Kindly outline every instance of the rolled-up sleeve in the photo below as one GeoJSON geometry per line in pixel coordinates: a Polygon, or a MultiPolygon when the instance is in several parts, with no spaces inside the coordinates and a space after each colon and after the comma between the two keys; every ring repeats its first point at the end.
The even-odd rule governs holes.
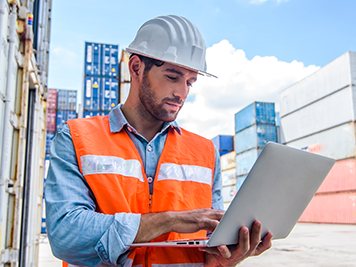
{"type": "Polygon", "coordinates": [[[96,212],[95,198],[85,179],[79,170],[72,139],[70,133],[69,128],[66,124],[56,135],[52,143],[51,148],[50,164],[47,177],[45,191],[47,232],[52,251],[55,256],[69,263],[76,265],[95,266],[102,262],[120,266],[125,262],[128,248],[125,244],[131,244],[136,236],[139,227],[141,215],[129,213],[118,213],[114,215],[107,215],[96,212]]]}

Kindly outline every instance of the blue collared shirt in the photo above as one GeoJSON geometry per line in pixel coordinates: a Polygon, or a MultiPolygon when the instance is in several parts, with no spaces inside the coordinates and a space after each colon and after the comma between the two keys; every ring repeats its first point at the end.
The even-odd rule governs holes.
{"type": "MultiPolygon", "coordinates": [[[[107,215],[95,212],[96,205],[95,197],[84,177],[79,170],[76,155],[68,125],[66,124],[56,135],[51,146],[50,164],[47,177],[45,191],[47,231],[53,254],[67,262],[77,265],[95,266],[102,262],[108,263],[114,266],[121,266],[125,263],[129,248],[124,244],[131,244],[135,239],[140,223],[141,214],[123,213],[117,213],[113,215],[107,215]]],[[[126,131],[135,145],[142,159],[147,177],[155,177],[156,167],[167,137],[168,128],[173,127],[180,135],[181,131],[176,122],[164,123],[161,131],[149,142],[129,124],[121,111],[122,104],[117,106],[109,113],[110,132],[126,131]]],[[[223,209],[223,200],[221,194],[222,189],[220,159],[216,149],[215,154],[216,161],[214,173],[212,209],[223,209]]],[[[152,192],[153,181],[150,185],[150,191],[152,192]]]]}

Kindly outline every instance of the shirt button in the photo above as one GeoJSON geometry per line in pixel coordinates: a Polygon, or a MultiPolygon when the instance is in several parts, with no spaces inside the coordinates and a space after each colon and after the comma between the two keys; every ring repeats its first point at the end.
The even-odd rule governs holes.
{"type": "Polygon", "coordinates": [[[146,178],[148,179],[148,183],[152,183],[153,182],[153,178],[151,177],[146,178]]]}
{"type": "Polygon", "coordinates": [[[132,131],[131,127],[128,127],[128,131],[131,132],[132,132],[132,131]]]}
{"type": "Polygon", "coordinates": [[[152,151],[152,147],[153,146],[149,145],[148,144],[147,149],[150,153],[152,151]]]}

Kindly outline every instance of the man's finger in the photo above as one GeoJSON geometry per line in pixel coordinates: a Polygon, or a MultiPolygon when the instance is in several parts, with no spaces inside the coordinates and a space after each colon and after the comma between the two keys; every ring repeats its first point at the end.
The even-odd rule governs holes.
{"type": "Polygon", "coordinates": [[[223,245],[221,246],[219,246],[217,247],[219,252],[220,252],[221,256],[225,258],[225,259],[229,259],[231,257],[231,253],[227,246],[223,245]]]}
{"type": "Polygon", "coordinates": [[[240,251],[242,255],[248,252],[250,248],[250,242],[249,233],[249,229],[247,227],[243,227],[240,229],[239,238],[239,242],[238,246],[240,251]]]}
{"type": "Polygon", "coordinates": [[[250,240],[250,247],[251,253],[257,248],[260,243],[261,239],[261,223],[259,221],[255,221],[252,226],[250,240]]]}
{"type": "Polygon", "coordinates": [[[273,234],[269,232],[263,239],[261,243],[260,243],[256,249],[255,255],[259,255],[265,251],[271,248],[272,244],[272,242],[273,234]]]}

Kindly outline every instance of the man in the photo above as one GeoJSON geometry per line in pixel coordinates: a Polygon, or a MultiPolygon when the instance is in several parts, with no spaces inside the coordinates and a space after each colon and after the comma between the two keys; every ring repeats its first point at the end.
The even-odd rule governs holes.
{"type": "Polygon", "coordinates": [[[47,231],[53,254],[74,266],[167,266],[173,264],[184,266],[233,266],[250,256],[259,254],[270,248],[272,235],[268,233],[261,242],[261,222],[255,222],[250,233],[246,226],[240,229],[239,245],[200,249],[192,248],[142,248],[130,249],[128,245],[153,240],[170,240],[205,237],[208,231],[213,231],[222,217],[221,178],[219,156],[212,142],[180,128],[175,121],[179,111],[188,95],[190,87],[197,79],[198,74],[206,74],[205,55],[205,43],[197,27],[186,19],[178,16],[161,16],[144,23],[127,50],[131,53],[129,68],[132,81],[128,100],[122,105],[118,105],[108,116],[71,120],[55,137],[51,151],[51,161],[46,186],[47,231]]]}

